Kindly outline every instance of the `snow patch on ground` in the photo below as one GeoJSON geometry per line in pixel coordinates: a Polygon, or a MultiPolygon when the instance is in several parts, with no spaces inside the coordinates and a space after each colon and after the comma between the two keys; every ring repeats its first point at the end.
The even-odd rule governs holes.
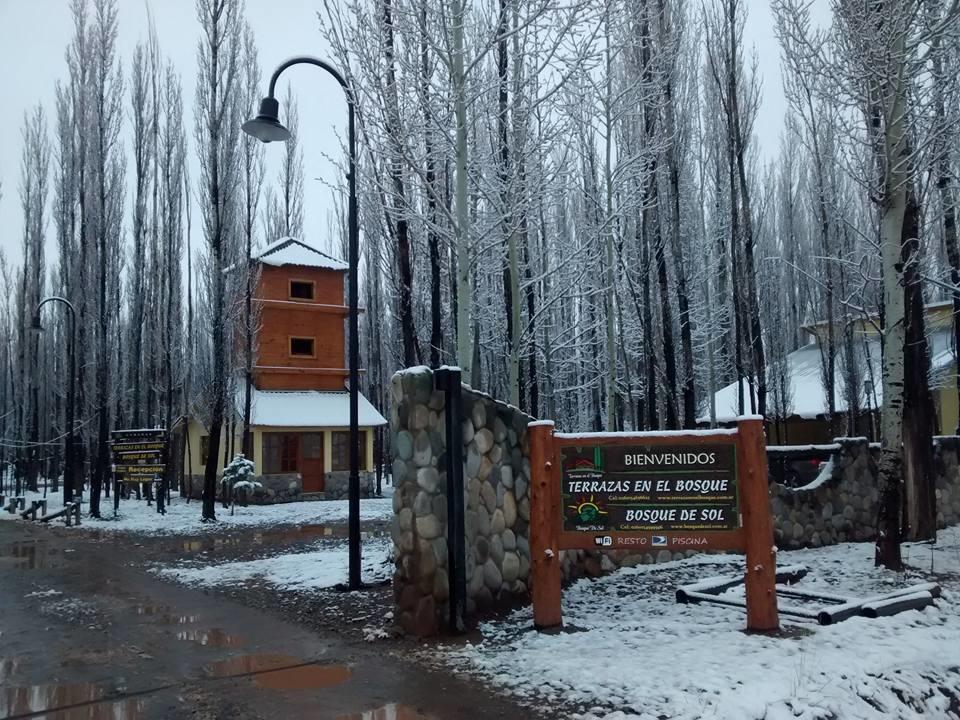
{"type": "MultiPolygon", "coordinates": [[[[345,542],[334,545],[327,545],[313,551],[282,554],[253,560],[212,564],[192,563],[188,565],[153,569],[160,576],[188,585],[215,588],[221,588],[253,582],[265,582],[280,590],[295,591],[329,588],[348,580],[348,547],[345,542]]],[[[390,578],[393,572],[392,543],[389,538],[371,538],[362,544],[362,578],[364,583],[377,583],[390,578]]]]}
{"type": "MultiPolygon", "coordinates": [[[[806,564],[811,571],[797,587],[832,594],[868,597],[928,580],[940,582],[944,594],[934,607],[873,620],[858,617],[827,627],[783,617],[784,638],[745,634],[743,612],[712,605],[679,605],[673,600],[676,587],[708,576],[742,573],[743,558],[735,555],[700,555],[676,562],[635,567],[598,580],[581,580],[563,591],[563,609],[566,631],[552,636],[532,631],[532,610],[524,607],[501,621],[482,623],[480,643],[442,649],[438,662],[481,677],[532,704],[560,706],[581,720],[674,719],[783,719],[960,717],[960,529],[959,525],[940,532],[937,545],[904,545],[908,571],[897,574],[874,568],[872,544],[849,544],[780,554],[780,564],[806,564]]],[[[742,595],[742,586],[727,592],[742,595]]]]}
{"type": "MultiPolygon", "coordinates": [[[[201,502],[196,500],[189,502],[174,495],[165,515],[157,514],[155,505],[147,505],[146,500],[127,499],[121,500],[117,517],[113,518],[113,497],[101,501],[102,520],[90,518],[87,513],[88,505],[84,504],[82,525],[73,527],[78,530],[93,530],[101,532],[122,532],[148,534],[191,534],[227,531],[238,528],[272,525],[331,524],[347,522],[348,517],[348,500],[298,502],[267,505],[250,505],[246,507],[236,507],[233,515],[218,503],[216,510],[217,523],[205,523],[201,521],[201,502]]],[[[360,516],[362,521],[388,521],[393,517],[392,498],[392,486],[385,486],[385,497],[360,499],[360,516]]],[[[62,509],[62,495],[48,494],[48,514],[62,509]]],[[[0,520],[20,520],[20,515],[0,511],[0,520]]],[[[42,499],[42,493],[29,493],[25,495],[28,508],[33,500],[42,499]]],[[[62,526],[62,519],[48,521],[62,526]]]]}

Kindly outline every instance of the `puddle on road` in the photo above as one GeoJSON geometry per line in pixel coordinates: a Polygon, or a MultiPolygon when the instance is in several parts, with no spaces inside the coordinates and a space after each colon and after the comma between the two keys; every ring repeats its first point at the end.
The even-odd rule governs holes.
{"type": "Polygon", "coordinates": [[[142,702],[136,699],[130,699],[98,702],[105,696],[104,690],[96,685],[84,683],[83,684],[41,685],[0,688],[0,717],[26,715],[48,711],[43,717],[52,720],[135,720],[141,716],[142,702]]]}
{"type": "MultiPolygon", "coordinates": [[[[183,539],[178,546],[181,551],[191,553],[216,551],[221,549],[238,547],[282,545],[294,542],[322,538],[345,539],[348,535],[348,526],[344,524],[332,525],[313,524],[296,527],[255,531],[248,535],[238,536],[196,536],[183,539]]],[[[380,530],[361,532],[362,538],[385,536],[387,532],[380,530]]]]}
{"type": "Polygon", "coordinates": [[[166,605],[139,605],[135,607],[135,611],[138,616],[147,616],[168,614],[172,608],[166,605]]]}
{"type": "Polygon", "coordinates": [[[255,685],[264,689],[283,690],[319,689],[341,684],[350,679],[353,670],[347,665],[323,665],[315,663],[304,663],[301,659],[287,655],[260,654],[235,656],[208,666],[206,670],[210,676],[221,678],[248,675],[255,685]]]}
{"type": "Polygon", "coordinates": [[[171,607],[166,605],[139,605],[134,608],[136,615],[149,618],[156,618],[157,622],[164,624],[175,624],[184,625],[196,623],[200,620],[200,615],[178,615],[173,613],[171,607]]]}
{"type": "Polygon", "coordinates": [[[347,536],[347,526],[304,525],[300,527],[263,531],[255,531],[249,535],[239,536],[203,536],[186,538],[180,544],[180,549],[185,552],[215,551],[226,548],[282,544],[295,541],[327,537],[334,537],[339,538],[347,536]]]}
{"type": "Polygon", "coordinates": [[[395,703],[391,703],[379,708],[354,714],[337,716],[336,720],[438,720],[435,716],[425,714],[414,708],[406,705],[395,703]]]}
{"type": "Polygon", "coordinates": [[[0,658],[0,685],[6,684],[6,682],[20,666],[21,662],[20,658],[0,658]]]}
{"type": "Polygon", "coordinates": [[[203,646],[220,647],[235,647],[241,645],[243,641],[239,636],[232,635],[219,628],[208,629],[210,630],[189,629],[176,632],[177,639],[196,642],[203,646]]]}
{"type": "Polygon", "coordinates": [[[12,563],[14,569],[29,570],[60,566],[57,549],[47,549],[46,543],[33,540],[24,541],[16,541],[0,547],[0,554],[1,568],[8,563],[12,563]]]}

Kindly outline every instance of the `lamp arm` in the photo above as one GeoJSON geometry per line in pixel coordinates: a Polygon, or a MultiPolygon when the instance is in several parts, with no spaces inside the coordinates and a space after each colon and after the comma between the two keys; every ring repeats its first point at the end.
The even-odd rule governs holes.
{"type": "Polygon", "coordinates": [[[275,86],[278,79],[282,72],[293,65],[302,64],[309,64],[319,67],[327,72],[334,77],[347,93],[348,99],[352,105],[353,99],[349,86],[345,78],[334,66],[319,58],[312,56],[296,56],[288,59],[281,63],[274,71],[269,81],[268,94],[270,98],[275,98],[275,86]]]}
{"type": "Polygon", "coordinates": [[[38,318],[39,316],[42,306],[50,302],[59,302],[64,304],[70,311],[73,320],[75,321],[76,312],[73,304],[65,298],[60,296],[51,296],[43,299],[36,307],[35,312],[38,318]]]}

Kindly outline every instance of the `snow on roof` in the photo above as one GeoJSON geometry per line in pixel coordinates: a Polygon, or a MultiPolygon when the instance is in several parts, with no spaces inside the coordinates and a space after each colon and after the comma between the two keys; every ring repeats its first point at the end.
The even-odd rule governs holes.
{"type": "Polygon", "coordinates": [[[253,258],[265,264],[276,266],[293,265],[324,268],[341,271],[345,271],[350,268],[347,264],[320,251],[308,244],[298,239],[291,237],[284,237],[270,244],[253,258]]]}
{"type": "MultiPolygon", "coordinates": [[[[787,355],[789,382],[786,417],[812,419],[827,413],[827,405],[822,372],[821,348],[815,341],[787,355]]],[[[880,339],[874,335],[858,343],[857,357],[864,380],[873,380],[873,389],[868,399],[863,388],[858,388],[861,405],[875,407],[882,403],[880,339]]],[[[928,333],[931,386],[942,386],[949,375],[949,382],[954,382],[951,368],[954,358],[950,328],[946,328],[928,333]]],[[[733,382],[715,393],[717,421],[726,423],[737,420],[737,383],[733,382]]],[[[837,381],[834,391],[836,412],[841,413],[848,409],[841,368],[841,359],[838,355],[837,381]]],[[[745,410],[750,408],[749,383],[744,379],[740,384],[745,410]]],[[[768,393],[768,416],[777,414],[771,406],[771,399],[768,393]]],[[[709,414],[705,413],[697,422],[709,422],[709,414]]]]}
{"type": "MultiPolygon", "coordinates": [[[[254,389],[252,398],[251,425],[274,427],[349,427],[349,393],[345,391],[266,391],[254,389]]],[[[381,426],[387,424],[386,420],[361,393],[359,397],[359,426],[364,427],[381,426]]],[[[242,407],[242,398],[237,406],[242,407]]]]}

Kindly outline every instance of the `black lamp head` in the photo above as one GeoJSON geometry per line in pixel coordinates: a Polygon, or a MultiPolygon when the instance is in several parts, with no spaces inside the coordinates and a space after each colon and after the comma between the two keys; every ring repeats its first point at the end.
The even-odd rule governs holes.
{"type": "Polygon", "coordinates": [[[260,140],[265,143],[276,141],[287,141],[291,135],[290,131],[279,122],[279,103],[274,97],[269,96],[262,99],[258,115],[254,118],[247,121],[242,125],[242,130],[249,135],[260,140]]]}
{"type": "Polygon", "coordinates": [[[36,313],[32,319],[31,330],[38,333],[43,331],[43,329],[39,313],[36,313]]]}

